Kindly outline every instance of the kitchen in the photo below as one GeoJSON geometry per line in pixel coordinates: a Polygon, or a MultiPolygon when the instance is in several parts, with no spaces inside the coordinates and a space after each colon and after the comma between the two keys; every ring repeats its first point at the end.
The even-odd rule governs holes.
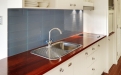
{"type": "MultiPolygon", "coordinates": [[[[113,26],[115,27],[109,27],[111,29],[108,29],[108,1],[103,0],[99,1],[101,0],[94,1],[94,10],[78,10],[73,11],[73,6],[71,6],[71,8],[66,9],[66,4],[61,7],[63,8],[59,7],[59,4],[50,8],[41,8],[41,9],[37,7],[38,8],[23,7],[23,2],[22,0],[18,0],[17,2],[14,0],[8,0],[8,8],[7,6],[7,2],[4,1],[0,3],[5,3],[3,6],[6,7],[6,11],[2,6],[1,9],[5,11],[1,14],[3,15],[4,13],[5,19],[3,16],[3,25],[1,25],[0,30],[2,30],[0,34],[1,34],[5,37],[1,38],[3,37],[0,38],[2,42],[6,42],[6,43],[2,44],[1,48],[2,50],[0,58],[2,59],[6,57],[21,53],[22,52],[23,52],[48,44],[44,41],[48,40],[48,36],[49,30],[56,27],[61,29],[62,31],[62,35],[59,34],[58,31],[53,31],[52,36],[52,40],[55,42],[73,35],[78,34],[81,32],[91,33],[95,34],[106,35],[108,36],[110,32],[111,33],[115,31],[116,32],[112,34],[114,39],[117,36],[115,36],[117,31],[114,29],[111,28],[116,28],[116,27],[115,23],[113,26]],[[22,41],[24,42],[17,43],[15,42],[23,40],[22,41]],[[7,48],[7,40],[8,39],[9,43],[7,48]],[[8,33],[7,30],[7,24],[8,26],[8,33]],[[7,36],[10,37],[9,40],[7,37],[7,36]],[[99,4],[104,4],[103,6],[99,4]],[[12,35],[17,35],[13,37],[12,35]],[[4,35],[3,32],[3,31],[5,31],[4,35]],[[5,14],[9,13],[8,14],[8,15],[5,14]],[[8,22],[8,24],[5,23],[8,22]],[[17,24],[18,26],[15,25],[17,24]],[[16,32],[21,32],[19,33],[16,32]],[[4,56],[3,54],[4,52],[4,56]]],[[[114,57],[113,64],[117,64],[117,60],[120,56],[116,57],[116,50],[112,53],[114,53],[114,57]]],[[[85,2],[84,6],[92,6],[93,4],[91,0],[91,3],[85,2]]],[[[114,48],[116,47],[116,41],[113,43],[114,45],[113,49],[114,48]]],[[[110,70],[110,65],[106,71],[104,72],[108,72],[109,68],[110,70]]],[[[83,7],[82,5],[78,7],[80,7],[83,9],[83,7]]],[[[111,37],[105,37],[108,39],[111,37]]],[[[119,18],[121,17],[119,16],[118,16],[119,18]]],[[[87,34],[83,35],[86,36],[86,35],[87,34]]],[[[69,56],[68,60],[70,58],[69,56]]],[[[78,2],[77,5],[78,6],[78,2]]]]}

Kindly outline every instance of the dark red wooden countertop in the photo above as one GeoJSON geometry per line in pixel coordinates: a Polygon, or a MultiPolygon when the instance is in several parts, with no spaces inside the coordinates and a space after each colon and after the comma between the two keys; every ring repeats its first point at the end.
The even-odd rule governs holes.
{"type": "Polygon", "coordinates": [[[75,50],[72,52],[61,58],[61,62],[60,60],[56,60],[50,61],[47,59],[31,54],[30,51],[25,52],[9,57],[8,58],[8,75],[41,75],[53,68],[67,60],[72,57],[78,53],[82,51],[86,48],[100,40],[104,38],[105,37],[107,36],[94,34],[88,33],[83,33],[83,37],[81,36],[76,35],[72,36],[71,36],[68,38],[64,39],[64,41],[76,43],[84,45],[83,46],[76,50],[75,50]]]}

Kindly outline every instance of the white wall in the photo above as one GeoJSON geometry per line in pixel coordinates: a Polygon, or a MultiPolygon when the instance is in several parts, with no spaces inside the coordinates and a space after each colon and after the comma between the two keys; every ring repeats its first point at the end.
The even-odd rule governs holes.
{"type": "Polygon", "coordinates": [[[3,18],[3,22],[1,26],[0,24],[0,60],[7,57],[7,0],[0,0],[0,16],[4,17],[3,18]]]}
{"type": "Polygon", "coordinates": [[[0,75],[7,75],[7,59],[3,59],[7,57],[7,0],[0,0],[0,16],[4,17],[3,18],[3,23],[4,24],[0,25],[0,75]]]}
{"type": "Polygon", "coordinates": [[[94,33],[99,34],[107,34],[107,30],[108,20],[108,0],[94,0],[94,8],[95,6],[94,10],[89,11],[91,10],[84,10],[84,14],[83,12],[84,16],[83,14],[84,20],[83,18],[84,23],[83,21],[84,25],[84,32],[94,33]]]}
{"type": "Polygon", "coordinates": [[[24,1],[22,0],[7,0],[8,2],[8,8],[22,8],[23,5],[22,5],[24,1]]]}

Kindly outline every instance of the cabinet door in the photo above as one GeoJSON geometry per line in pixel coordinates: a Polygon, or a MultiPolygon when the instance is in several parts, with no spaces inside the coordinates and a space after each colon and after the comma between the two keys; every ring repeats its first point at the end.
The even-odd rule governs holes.
{"type": "Polygon", "coordinates": [[[86,62],[87,64],[86,59],[85,51],[84,51],[80,53],[75,56],[74,57],[74,75],[85,75],[85,74],[86,70],[85,72],[86,68],[86,62]]]}
{"type": "Polygon", "coordinates": [[[58,66],[44,74],[42,75],[61,75],[60,71],[61,69],[61,65],[58,66]]]}
{"type": "Polygon", "coordinates": [[[95,60],[94,65],[95,70],[93,75],[101,75],[104,71],[106,68],[106,63],[108,59],[105,58],[109,56],[106,56],[107,54],[106,55],[108,43],[105,41],[107,41],[107,37],[105,38],[104,38],[101,40],[97,42],[96,47],[97,51],[94,53],[96,58],[96,62],[95,60]]]}
{"type": "Polygon", "coordinates": [[[66,61],[67,62],[62,63],[62,68],[61,66],[62,72],[61,70],[61,75],[74,75],[73,72],[74,65],[73,60],[73,58],[70,59],[66,61]]]}
{"type": "Polygon", "coordinates": [[[82,9],[83,7],[83,1],[81,0],[58,0],[56,6],[58,7],[56,8],[63,9],[82,9]]]}
{"type": "Polygon", "coordinates": [[[113,45],[114,47],[113,42],[113,35],[111,35],[110,37],[109,35],[108,42],[108,48],[109,58],[108,65],[109,63],[109,67],[110,69],[113,64],[113,45]]]}
{"type": "Polygon", "coordinates": [[[113,30],[113,13],[109,13],[109,20],[108,24],[109,22],[108,27],[108,33],[111,33],[113,30]]]}
{"type": "Polygon", "coordinates": [[[117,29],[117,34],[116,32],[117,36],[117,40],[116,38],[117,44],[117,62],[121,55],[121,28],[119,26],[117,29]]]}
{"type": "Polygon", "coordinates": [[[72,9],[72,4],[71,6],[70,0],[57,0],[56,3],[56,8],[59,9],[72,9]]]}
{"type": "Polygon", "coordinates": [[[83,0],[83,5],[86,6],[94,6],[94,1],[92,0],[83,0]]]}
{"type": "Polygon", "coordinates": [[[84,75],[93,75],[94,73],[95,68],[94,68],[92,64],[90,67],[86,69],[87,73],[86,71],[84,75]]]}
{"type": "Polygon", "coordinates": [[[97,60],[98,67],[98,71],[96,71],[96,74],[98,75],[98,72],[100,74],[105,70],[106,66],[106,60],[109,60],[107,59],[106,59],[107,45],[107,41],[106,43],[107,39],[108,38],[103,38],[105,39],[100,40],[97,45],[97,50],[98,48],[97,54],[97,58],[98,62],[97,60]]]}
{"type": "Polygon", "coordinates": [[[83,0],[69,0],[71,1],[70,4],[73,4],[73,8],[76,9],[83,9],[83,0]]]}

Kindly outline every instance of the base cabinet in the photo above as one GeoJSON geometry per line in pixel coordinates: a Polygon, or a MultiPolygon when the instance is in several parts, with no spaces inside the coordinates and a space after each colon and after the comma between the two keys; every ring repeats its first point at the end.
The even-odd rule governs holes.
{"type": "Polygon", "coordinates": [[[75,63],[74,68],[74,75],[85,75],[85,71],[86,67],[85,68],[86,64],[85,61],[86,63],[86,51],[84,51],[80,53],[75,56],[74,57],[74,65],[75,63]]]}
{"type": "Polygon", "coordinates": [[[121,27],[119,27],[118,26],[117,31],[116,35],[118,36],[116,36],[117,48],[117,61],[118,61],[121,55],[121,27]]]}
{"type": "Polygon", "coordinates": [[[60,73],[60,69],[61,69],[60,65],[58,66],[44,74],[42,75],[62,75],[60,73]]]}
{"type": "Polygon", "coordinates": [[[74,70],[73,65],[74,65],[73,62],[73,58],[70,59],[63,63],[51,70],[44,74],[45,75],[74,75],[73,72],[74,74],[73,70],[74,72],[73,68],[74,70]]]}
{"type": "Polygon", "coordinates": [[[114,56],[114,52],[115,54],[114,49],[114,34],[113,34],[107,37],[107,39],[108,46],[107,47],[107,54],[106,61],[107,59],[106,66],[106,72],[107,74],[114,63],[113,61],[115,60],[113,60],[114,56]]]}
{"type": "Polygon", "coordinates": [[[83,51],[79,53],[70,59],[61,64],[48,72],[43,75],[101,75],[105,68],[105,60],[106,56],[105,53],[106,49],[104,48],[106,48],[104,42],[105,44],[105,40],[106,38],[103,39],[93,45],[89,47],[83,51]]]}

